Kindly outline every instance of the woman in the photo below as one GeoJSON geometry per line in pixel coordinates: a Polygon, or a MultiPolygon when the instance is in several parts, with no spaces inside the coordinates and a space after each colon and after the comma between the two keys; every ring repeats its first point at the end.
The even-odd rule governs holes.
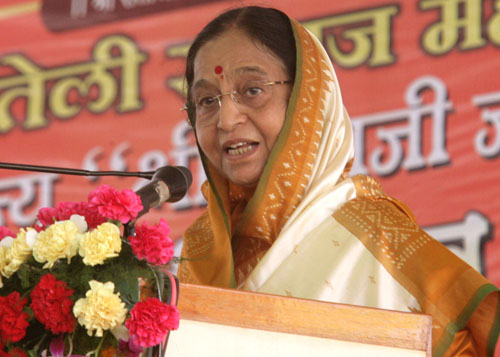
{"type": "Polygon", "coordinates": [[[418,227],[413,216],[404,204],[385,195],[376,181],[366,176],[348,177],[353,158],[353,139],[349,117],[344,108],[336,77],[328,56],[317,39],[298,23],[277,10],[247,7],[222,14],[205,27],[195,40],[188,54],[186,76],[188,87],[188,115],[194,128],[208,180],[202,188],[208,202],[207,211],[186,231],[182,256],[189,259],[180,264],[179,275],[181,281],[328,301],[405,311],[420,311],[433,316],[433,355],[493,354],[499,331],[499,294],[497,288],[418,227]]]}

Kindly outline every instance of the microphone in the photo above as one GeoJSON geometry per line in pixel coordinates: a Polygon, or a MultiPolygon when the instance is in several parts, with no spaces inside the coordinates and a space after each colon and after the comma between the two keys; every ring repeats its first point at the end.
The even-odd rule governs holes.
{"type": "Polygon", "coordinates": [[[140,198],[144,209],[138,214],[137,218],[148,212],[152,208],[159,206],[164,202],[177,202],[185,196],[192,182],[192,174],[186,167],[178,166],[165,166],[160,168],[155,171],[139,172],[109,171],[92,171],[58,167],[31,165],[20,164],[0,162],[0,169],[5,169],[29,171],[52,173],[83,176],[116,176],[139,177],[153,180],[135,192],[140,198]]]}
{"type": "Polygon", "coordinates": [[[187,168],[180,166],[165,166],[157,169],[152,178],[151,182],[139,189],[136,193],[140,198],[144,209],[138,214],[137,218],[148,212],[152,208],[159,206],[164,202],[177,202],[185,196],[192,182],[192,174],[187,168]]]}

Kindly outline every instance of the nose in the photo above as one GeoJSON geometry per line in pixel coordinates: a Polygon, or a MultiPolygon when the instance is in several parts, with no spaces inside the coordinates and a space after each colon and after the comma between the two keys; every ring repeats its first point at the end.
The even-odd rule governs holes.
{"type": "Polygon", "coordinates": [[[247,117],[245,113],[241,112],[240,108],[236,101],[235,101],[230,93],[227,93],[228,95],[221,96],[219,99],[219,106],[220,106],[218,114],[219,115],[217,124],[217,128],[224,131],[229,132],[233,130],[237,126],[244,123],[247,117]]]}

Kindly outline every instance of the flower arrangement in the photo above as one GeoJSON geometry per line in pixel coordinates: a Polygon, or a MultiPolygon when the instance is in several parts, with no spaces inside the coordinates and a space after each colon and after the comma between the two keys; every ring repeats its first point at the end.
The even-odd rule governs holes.
{"type": "Polygon", "coordinates": [[[164,290],[165,265],[176,259],[173,255],[173,241],[168,237],[170,230],[166,221],[160,220],[159,224],[151,226],[146,223],[134,226],[135,220],[143,208],[139,196],[130,190],[120,190],[104,185],[89,194],[88,202],[61,202],[54,208],[44,208],[39,211],[37,223],[32,227],[22,229],[15,235],[5,227],[0,228],[0,356],[139,356],[147,350],[164,342],[170,330],[178,328],[179,312],[163,296],[171,293],[164,290]]]}

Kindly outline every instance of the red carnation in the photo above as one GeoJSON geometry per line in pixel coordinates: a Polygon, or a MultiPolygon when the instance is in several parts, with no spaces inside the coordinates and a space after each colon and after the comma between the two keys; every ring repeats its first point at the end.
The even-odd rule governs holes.
{"type": "Polygon", "coordinates": [[[24,338],[26,331],[26,329],[29,325],[28,321],[29,315],[22,310],[28,302],[26,298],[21,299],[19,292],[15,291],[7,296],[3,297],[0,296],[0,340],[8,342],[17,342],[24,338]]]}
{"type": "Polygon", "coordinates": [[[23,350],[17,347],[15,347],[7,351],[4,350],[6,347],[4,343],[0,340],[0,357],[26,357],[27,355],[23,350]]]}
{"type": "Polygon", "coordinates": [[[103,185],[98,188],[89,194],[88,200],[90,208],[95,208],[100,215],[115,220],[126,223],[136,218],[138,214],[143,208],[140,198],[136,193],[129,189],[118,191],[108,185],[103,185]]]}
{"type": "Polygon", "coordinates": [[[43,276],[30,294],[32,301],[30,305],[36,318],[48,329],[52,331],[52,333],[57,334],[65,332],[70,333],[74,331],[75,325],[75,319],[72,312],[74,302],[68,298],[73,294],[74,290],[68,289],[65,282],[57,279],[50,273],[43,276]]]}
{"type": "Polygon", "coordinates": [[[40,232],[44,230],[45,230],[46,227],[40,223],[36,222],[38,223],[33,224],[32,227],[34,229],[39,233],[40,232]]]}
{"type": "Polygon", "coordinates": [[[133,252],[139,259],[145,258],[149,263],[159,265],[168,263],[172,259],[174,252],[174,245],[169,236],[170,229],[167,223],[164,219],[161,219],[158,225],[150,227],[145,221],[141,226],[136,226],[136,235],[129,238],[133,252]]]}
{"type": "Polygon", "coordinates": [[[0,241],[4,238],[8,236],[14,238],[17,236],[15,234],[10,231],[7,227],[1,226],[0,227],[0,241]]]}
{"type": "Polygon", "coordinates": [[[92,208],[88,202],[60,202],[56,207],[58,214],[58,220],[66,220],[70,219],[72,215],[76,214],[85,217],[85,219],[89,228],[95,228],[99,225],[107,221],[107,218],[99,214],[97,209],[93,207],[92,208]]]}
{"type": "Polygon", "coordinates": [[[12,349],[11,349],[7,352],[6,352],[1,349],[0,350],[0,357],[27,357],[27,354],[21,349],[17,347],[16,347],[12,349]]]}
{"type": "Polygon", "coordinates": [[[52,224],[56,221],[61,221],[70,219],[72,215],[76,214],[85,217],[85,219],[89,228],[94,228],[107,221],[107,218],[100,215],[96,208],[91,208],[89,202],[71,202],[61,202],[57,204],[56,208],[42,208],[39,212],[37,216],[41,224],[46,227],[52,224]]]}
{"type": "Polygon", "coordinates": [[[151,347],[160,344],[167,334],[169,330],[177,329],[179,324],[179,313],[176,307],[166,304],[155,298],[149,298],[137,303],[130,312],[131,316],[125,323],[130,333],[131,337],[135,335],[135,341],[139,346],[146,347],[151,347]]]}
{"type": "Polygon", "coordinates": [[[57,220],[60,221],[66,220],[70,219],[73,214],[77,214],[82,215],[81,213],[82,209],[84,209],[86,205],[86,202],[81,202],[63,201],[65,202],[61,202],[56,205],[57,216],[57,220]]]}

